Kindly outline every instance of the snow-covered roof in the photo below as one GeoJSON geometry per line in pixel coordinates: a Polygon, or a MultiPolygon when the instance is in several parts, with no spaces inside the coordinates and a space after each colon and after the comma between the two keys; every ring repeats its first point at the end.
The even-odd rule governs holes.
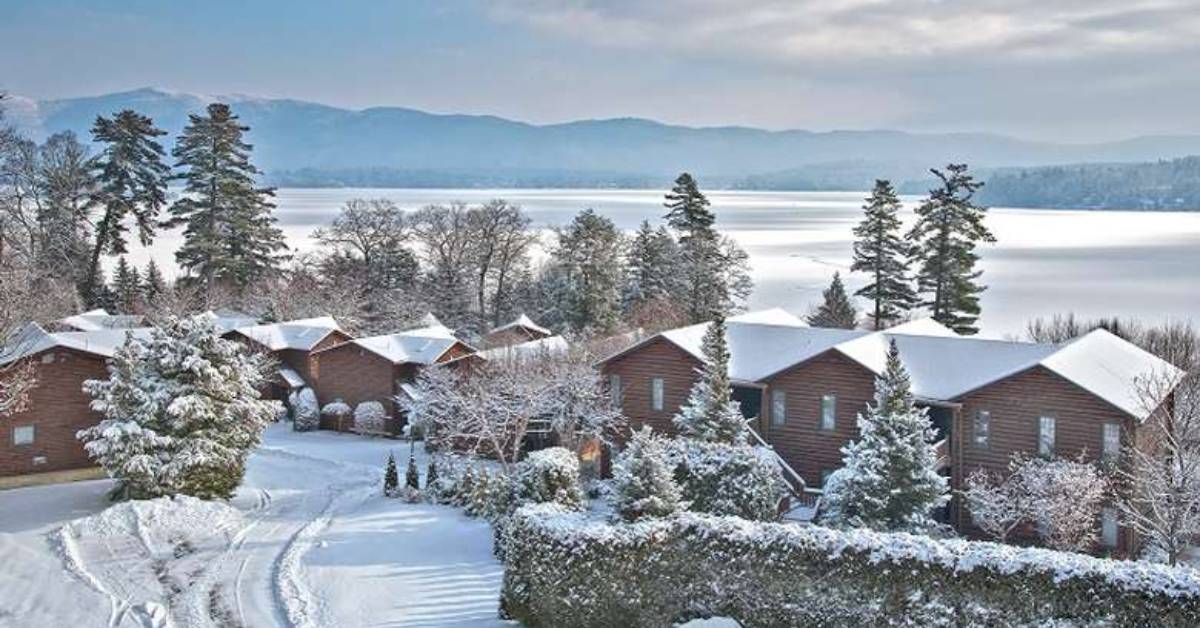
{"type": "Polygon", "coordinates": [[[431,312],[429,312],[424,316],[420,319],[420,323],[421,327],[425,327],[444,326],[440,320],[431,312]]]}
{"type": "Polygon", "coordinates": [[[1042,365],[1110,403],[1136,418],[1143,419],[1151,413],[1163,399],[1147,399],[1145,393],[1166,391],[1142,389],[1144,385],[1159,378],[1168,378],[1177,384],[1183,374],[1180,369],[1103,329],[1097,329],[1065,345],[1058,351],[1042,361],[1042,365]]]}
{"type": "Polygon", "coordinates": [[[255,316],[232,310],[209,310],[197,316],[210,320],[222,334],[223,333],[239,328],[257,325],[258,320],[255,316]]]}
{"type": "MultiPolygon", "coordinates": [[[[819,328],[794,325],[780,325],[756,323],[746,323],[729,318],[726,322],[727,340],[730,350],[730,378],[740,381],[757,381],[822,353],[844,341],[852,339],[868,332],[853,330],[819,328]]],[[[660,335],[699,360],[703,360],[702,341],[709,324],[703,323],[663,332],[660,335]]]]}
{"type": "Polygon", "coordinates": [[[516,344],[484,350],[478,353],[482,357],[489,360],[520,360],[537,357],[547,354],[559,354],[566,353],[569,349],[569,344],[564,337],[555,335],[516,344]]]}
{"type": "Polygon", "coordinates": [[[141,326],[143,322],[143,317],[135,315],[115,315],[99,308],[60,319],[60,324],[78,331],[89,331],[111,329],[129,329],[141,326]]]}
{"type": "Polygon", "coordinates": [[[291,389],[301,388],[307,385],[298,372],[290,368],[283,367],[278,369],[278,373],[282,381],[291,389]]]}
{"type": "Polygon", "coordinates": [[[809,326],[804,320],[780,308],[777,307],[749,312],[727,318],[727,322],[749,323],[790,326],[805,327],[809,326]]]}
{"type": "Polygon", "coordinates": [[[149,338],[151,328],[119,329],[102,329],[87,331],[59,332],[46,332],[41,326],[31,322],[15,332],[0,351],[0,365],[4,365],[25,357],[58,347],[72,349],[106,358],[112,357],[115,353],[126,341],[129,336],[149,338]]]}
{"type": "Polygon", "coordinates": [[[493,334],[510,329],[517,328],[524,328],[539,334],[547,336],[552,335],[552,331],[537,324],[525,314],[523,312],[518,318],[508,323],[495,328],[488,333],[493,334]]]}
{"type": "Polygon", "coordinates": [[[342,330],[334,317],[325,316],[312,318],[295,320],[278,323],[237,327],[234,331],[262,345],[271,351],[290,350],[310,350],[332,332],[342,330]]]}
{"type": "Polygon", "coordinates": [[[395,364],[411,363],[422,364],[433,364],[448,350],[460,341],[454,336],[451,330],[440,324],[393,334],[353,339],[351,342],[371,351],[395,364]]]}

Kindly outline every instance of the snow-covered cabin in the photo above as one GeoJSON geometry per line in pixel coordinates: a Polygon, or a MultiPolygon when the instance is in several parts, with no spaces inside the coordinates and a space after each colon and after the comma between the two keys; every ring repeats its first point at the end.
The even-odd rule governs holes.
{"type": "MultiPolygon", "coordinates": [[[[90,408],[91,397],[82,391],[83,381],[107,378],[107,362],[130,335],[147,337],[150,329],[96,329],[88,331],[48,332],[35,323],[29,323],[11,336],[0,349],[0,381],[31,369],[35,384],[28,396],[28,403],[24,410],[0,419],[0,478],[36,474],[64,480],[95,475],[95,468],[75,436],[79,430],[95,425],[103,417],[90,408]]],[[[0,482],[0,486],[18,483],[16,478],[0,482]]]]}
{"type": "MultiPolygon", "coordinates": [[[[270,398],[285,399],[289,391],[306,386],[315,386],[316,378],[314,353],[350,340],[352,336],[344,331],[333,317],[324,316],[267,324],[258,324],[236,327],[224,333],[224,337],[242,342],[251,350],[267,352],[278,361],[279,369],[269,391],[265,391],[270,398]]],[[[214,319],[218,324],[231,322],[233,315],[214,315],[214,319]]]]}
{"type": "MultiPolygon", "coordinates": [[[[1148,399],[1139,393],[1145,377],[1178,375],[1173,366],[1102,329],[1060,345],[960,337],[929,318],[878,331],[815,328],[776,309],[732,317],[727,320],[733,394],[758,433],[810,487],[820,487],[829,474],[842,465],[841,447],[858,437],[856,418],[873,399],[875,378],[883,371],[889,343],[894,340],[911,378],[914,395],[927,408],[937,433],[941,467],[956,490],[975,469],[1004,470],[1014,452],[1063,456],[1117,457],[1136,440],[1139,426],[1166,397],[1148,399]]],[[[609,357],[599,364],[632,426],[648,424],[661,431],[673,431],[671,419],[685,400],[703,362],[702,341],[707,323],[657,333],[609,357]]],[[[966,509],[956,500],[946,514],[950,522],[970,534],[966,509]]]]}
{"type": "Polygon", "coordinates": [[[537,324],[525,314],[521,314],[518,318],[508,323],[495,328],[485,334],[481,340],[481,344],[486,349],[516,345],[553,336],[552,331],[537,324]]]}
{"type": "MultiPolygon", "coordinates": [[[[414,390],[411,385],[420,369],[430,365],[457,363],[477,359],[477,351],[457,338],[450,329],[436,322],[432,325],[397,333],[352,339],[314,352],[313,356],[316,361],[316,390],[321,407],[339,399],[353,408],[365,401],[380,401],[390,415],[388,428],[398,433],[405,423],[395,401],[397,395],[410,394],[414,390]]],[[[333,425],[322,425],[333,430],[333,425]]]]}

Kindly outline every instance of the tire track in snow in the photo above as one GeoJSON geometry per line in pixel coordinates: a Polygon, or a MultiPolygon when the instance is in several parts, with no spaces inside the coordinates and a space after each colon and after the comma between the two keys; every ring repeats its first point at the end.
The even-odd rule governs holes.
{"type": "Polygon", "coordinates": [[[72,575],[94,590],[108,598],[110,603],[110,612],[108,622],[109,628],[116,628],[130,604],[118,596],[105,586],[100,580],[85,567],[79,552],[74,535],[67,524],[57,529],[52,537],[58,549],[66,570],[72,575]]]}

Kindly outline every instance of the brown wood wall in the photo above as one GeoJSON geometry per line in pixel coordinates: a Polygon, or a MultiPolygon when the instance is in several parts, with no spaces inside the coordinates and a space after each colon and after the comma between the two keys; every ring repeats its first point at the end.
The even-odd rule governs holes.
{"type": "Polygon", "coordinates": [[[764,426],[768,442],[795,471],[802,476],[809,487],[821,487],[822,471],[830,472],[842,466],[841,448],[858,437],[857,415],[865,410],[874,393],[874,373],[839,353],[831,350],[768,379],[763,401],[764,426]],[[836,395],[836,430],[821,429],[822,397],[828,394],[836,395]],[[772,395],[775,390],[786,391],[786,420],[782,426],[771,426],[772,395]]]}
{"type": "Polygon", "coordinates": [[[672,419],[687,398],[692,386],[698,379],[697,369],[702,366],[700,361],[670,342],[662,338],[656,338],[634,351],[606,363],[602,369],[606,385],[611,374],[619,375],[621,380],[621,408],[632,429],[637,429],[644,425],[650,425],[657,433],[674,434],[672,419]],[[656,376],[664,379],[663,411],[654,411],[651,404],[651,382],[656,376]]]}
{"type": "Polygon", "coordinates": [[[107,378],[106,358],[63,348],[57,348],[27,357],[35,366],[38,385],[31,391],[29,409],[13,416],[0,418],[0,476],[7,476],[84,468],[94,466],[76,437],[77,431],[96,425],[103,417],[90,409],[91,397],[82,391],[84,380],[107,378]],[[14,445],[14,428],[28,425],[35,426],[35,439],[31,445],[14,445]],[[34,464],[37,456],[45,459],[44,464],[34,464]]]}

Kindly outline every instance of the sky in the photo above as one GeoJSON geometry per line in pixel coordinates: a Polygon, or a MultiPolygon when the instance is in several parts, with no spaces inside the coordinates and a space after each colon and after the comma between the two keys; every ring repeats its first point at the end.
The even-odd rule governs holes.
{"type": "Polygon", "coordinates": [[[37,100],[92,95],[151,86],[210,95],[229,94],[294,98],[347,107],[404,106],[432,111],[492,114],[537,123],[632,116],[688,125],[742,125],[771,128],[992,132],[1054,141],[1101,141],[1148,134],[1200,133],[1200,0],[441,0],[426,2],[403,0],[283,0],[180,2],[157,0],[0,0],[0,89],[37,100]]]}

